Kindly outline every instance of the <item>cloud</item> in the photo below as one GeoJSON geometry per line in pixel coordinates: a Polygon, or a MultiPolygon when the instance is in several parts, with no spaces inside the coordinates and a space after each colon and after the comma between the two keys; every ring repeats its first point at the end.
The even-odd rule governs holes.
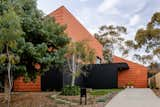
{"type": "Polygon", "coordinates": [[[80,2],[87,2],[89,0],[80,0],[80,2]]]}
{"type": "Polygon", "coordinates": [[[109,12],[114,11],[112,12],[117,13],[118,10],[114,7],[119,3],[120,0],[104,0],[98,7],[98,11],[101,12],[109,12]]]}
{"type": "Polygon", "coordinates": [[[140,16],[138,15],[134,15],[129,21],[129,26],[133,26],[137,25],[140,21],[140,16]]]}

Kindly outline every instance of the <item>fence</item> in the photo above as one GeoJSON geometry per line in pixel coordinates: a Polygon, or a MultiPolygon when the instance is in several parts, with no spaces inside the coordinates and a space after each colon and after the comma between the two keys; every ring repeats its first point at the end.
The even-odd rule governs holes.
{"type": "Polygon", "coordinates": [[[150,88],[159,88],[160,90],[160,73],[157,73],[156,75],[149,78],[148,80],[148,84],[150,88]]]}

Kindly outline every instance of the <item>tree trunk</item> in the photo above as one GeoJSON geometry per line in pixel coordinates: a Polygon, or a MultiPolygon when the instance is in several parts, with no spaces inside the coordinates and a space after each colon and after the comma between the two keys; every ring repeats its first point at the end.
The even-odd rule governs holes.
{"type": "Polygon", "coordinates": [[[9,85],[8,98],[8,107],[10,107],[11,95],[12,86],[11,75],[11,65],[9,61],[8,64],[7,68],[8,72],[8,77],[9,85]]]}
{"type": "MultiPolygon", "coordinates": [[[[11,66],[10,59],[9,48],[7,44],[6,46],[6,50],[8,62],[7,67],[8,81],[8,107],[10,107],[11,93],[12,86],[11,73],[11,66]]],[[[6,83],[6,85],[7,85],[7,84],[6,83]]],[[[6,91],[7,91],[7,90],[6,89],[6,91]]]]}
{"type": "Polygon", "coordinates": [[[72,81],[71,86],[74,86],[75,84],[75,77],[73,73],[72,76],[72,81]]]}
{"type": "Polygon", "coordinates": [[[75,55],[73,53],[72,58],[72,81],[71,86],[74,86],[75,84],[75,74],[76,70],[75,61],[75,55]]]}
{"type": "Polygon", "coordinates": [[[4,89],[5,97],[5,101],[8,101],[8,96],[9,88],[9,84],[8,77],[7,73],[5,73],[4,80],[4,89]]]}

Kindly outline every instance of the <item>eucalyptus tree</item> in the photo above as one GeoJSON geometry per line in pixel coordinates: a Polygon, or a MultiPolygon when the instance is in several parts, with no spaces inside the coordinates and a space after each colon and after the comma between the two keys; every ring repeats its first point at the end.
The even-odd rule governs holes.
{"type": "Polygon", "coordinates": [[[89,47],[88,43],[85,41],[82,41],[78,42],[71,42],[68,46],[68,51],[66,55],[68,68],[72,75],[72,79],[71,86],[74,86],[75,85],[75,81],[76,77],[77,77],[81,74],[85,75],[85,74],[82,69],[83,65],[88,64],[94,63],[95,59],[96,59],[95,56],[95,50],[89,47]]]}
{"type": "Polygon", "coordinates": [[[160,39],[159,41],[160,37],[160,12],[155,12],[157,13],[154,13],[151,19],[148,23],[146,27],[146,28],[137,29],[139,30],[136,33],[134,42],[133,40],[126,41],[126,45],[135,50],[142,50],[145,52],[136,54],[133,56],[143,63],[145,64],[149,63],[147,64],[153,63],[154,59],[158,59],[157,62],[159,62],[160,56],[160,39]]]}
{"type": "MultiPolygon", "coordinates": [[[[5,98],[9,100],[7,101],[10,102],[10,96],[13,83],[13,79],[11,70],[12,66],[13,65],[18,63],[19,61],[19,56],[15,53],[12,51],[16,48],[17,44],[17,40],[22,37],[21,36],[23,33],[23,31],[21,27],[20,20],[19,16],[17,15],[13,9],[14,8],[9,8],[1,12],[0,19],[0,53],[0,58],[1,68],[4,68],[0,71],[6,71],[8,72],[4,72],[5,78],[5,93],[8,93],[8,96],[5,98]]],[[[9,107],[9,102],[8,105],[9,107]]]]}
{"type": "Polygon", "coordinates": [[[123,45],[124,39],[125,38],[121,35],[123,35],[127,33],[127,29],[123,26],[118,26],[108,25],[110,26],[103,25],[105,26],[101,26],[99,29],[98,33],[95,34],[95,36],[98,40],[103,46],[103,55],[106,63],[111,63],[112,61],[112,55],[114,54],[114,50],[118,49],[118,51],[121,51],[125,49],[123,45]]]}

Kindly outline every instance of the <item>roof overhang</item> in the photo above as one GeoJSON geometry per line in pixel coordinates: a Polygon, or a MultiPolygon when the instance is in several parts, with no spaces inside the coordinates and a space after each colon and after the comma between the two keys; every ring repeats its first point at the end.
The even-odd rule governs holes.
{"type": "Polygon", "coordinates": [[[120,63],[115,63],[119,71],[128,70],[129,68],[128,64],[126,63],[122,63],[124,62],[120,63]]]}

